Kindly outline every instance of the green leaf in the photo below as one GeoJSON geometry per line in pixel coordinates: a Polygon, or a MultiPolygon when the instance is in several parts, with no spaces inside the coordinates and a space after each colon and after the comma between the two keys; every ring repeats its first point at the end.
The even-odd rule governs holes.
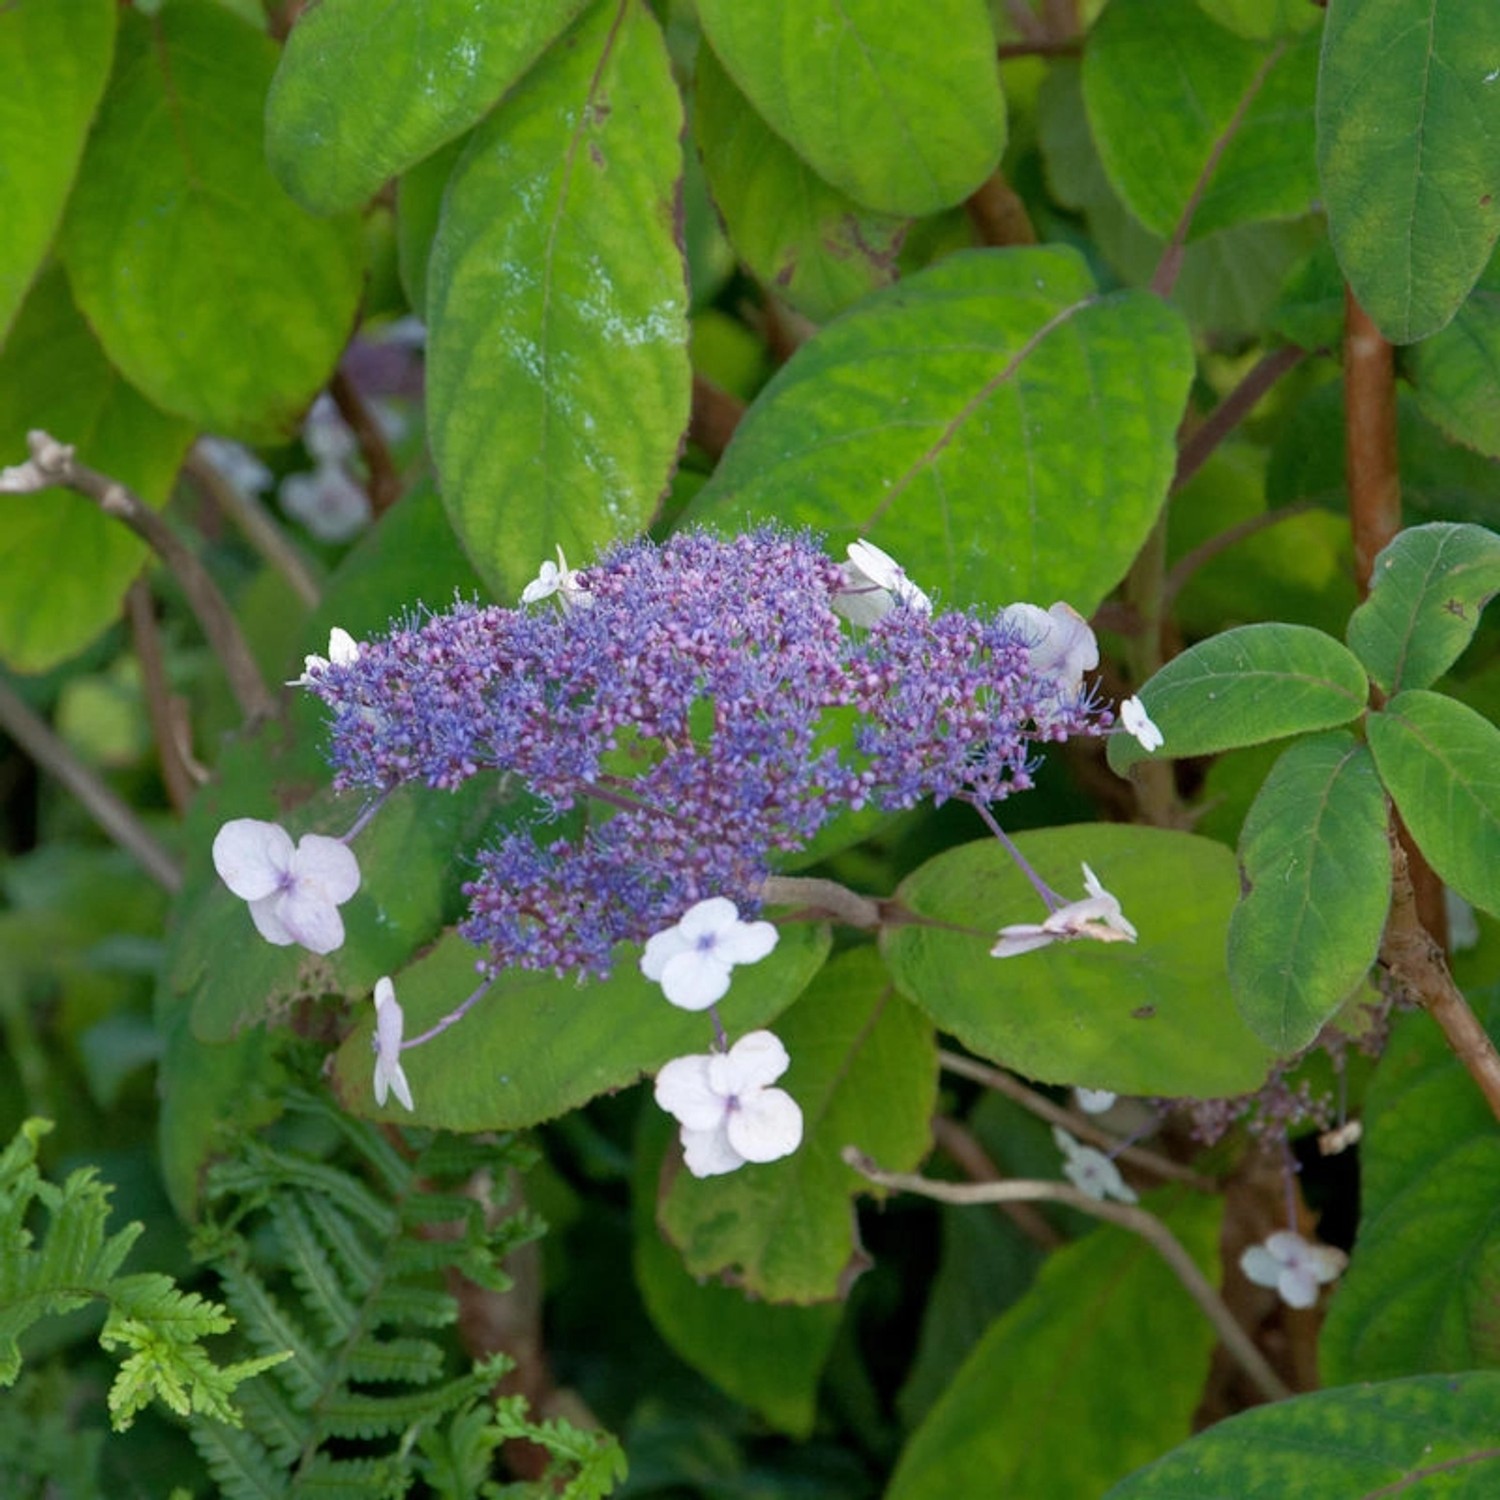
{"type": "MultiPolygon", "coordinates": [[[[1211,1326],[1156,1250],[1126,1229],[1103,1225],[1048,1259],[1031,1291],[992,1326],[902,1454],[886,1500],[949,1500],[961,1496],[1004,1496],[1008,1500],[1056,1500],[1062,1496],[1088,1496],[1190,1434],[1215,1340],[1211,1326]]],[[[1155,1195],[1147,1204],[1162,1216],[1204,1273],[1217,1282],[1220,1201],[1176,1193],[1155,1195]]]]}
{"type": "Polygon", "coordinates": [[[1481,526],[1438,522],[1404,530],[1376,556],[1368,599],[1350,616],[1346,639],[1378,686],[1388,694],[1411,688],[1427,688],[1452,666],[1471,641],[1487,602],[1500,590],[1500,535],[1481,526]]]}
{"type": "Polygon", "coordinates": [[[1311,138],[1317,63],[1316,39],[1291,37],[1266,44],[1249,41],[1214,23],[1193,0],[1113,0],[1089,36],[1083,67],[1083,90],[1093,135],[1110,180],[1140,221],[1158,234],[1171,236],[1190,207],[1192,238],[1253,219],[1296,218],[1316,206],[1317,184],[1311,138]]]}
{"type": "Polygon", "coordinates": [[[1321,1391],[1267,1405],[1224,1420],[1110,1490],[1104,1500],[1195,1500],[1212,1495],[1257,1500],[1294,1496],[1299,1500],[1368,1500],[1397,1495],[1448,1500],[1488,1500],[1495,1492],[1497,1458],[1493,1434],[1500,1423],[1500,1375],[1473,1374],[1434,1376],[1321,1391]]]}
{"type": "Polygon", "coordinates": [[[1240,840],[1240,862],[1245,893],[1229,924],[1228,971],[1240,1013],[1255,1034],[1278,1054],[1287,1055],[1307,1046],[1367,974],[1376,956],[1390,902],[1391,884],[1386,800],[1368,749],[1344,731],[1303,739],[1283,753],[1251,807],[1240,840]]]}
{"type": "Polygon", "coordinates": [[[302,12],[289,37],[266,106],[266,152],[272,170],[289,193],[313,212],[329,214],[360,206],[392,176],[398,175],[474,124],[515,83],[585,6],[588,0],[533,0],[517,6],[475,6],[472,0],[400,0],[373,8],[365,0],[324,0],[302,12]]]}
{"type": "Polygon", "coordinates": [[[1359,661],[1335,639],[1309,626],[1269,623],[1244,626],[1202,641],[1174,658],[1142,687],[1139,695],[1166,739],[1163,747],[1150,755],[1131,737],[1120,733],[1109,738],[1108,763],[1121,774],[1137,761],[1203,755],[1348,723],[1365,710],[1369,683],[1359,661]]]}
{"type": "MultiPolygon", "coordinates": [[[[391,1100],[380,1117],[461,1131],[522,1128],[557,1116],[606,1092],[630,1085],[672,1057],[706,1048],[707,1034],[703,1018],[665,1003],[660,988],[639,973],[637,949],[622,945],[610,979],[585,983],[515,969],[503,972],[475,1008],[441,1037],[403,1054],[402,1062],[418,1107],[412,1116],[391,1100]]],[[[718,1007],[727,1030],[736,1035],[772,1021],[806,987],[827,956],[829,938],[826,928],[787,924],[771,957],[736,974],[730,994],[718,1007]]],[[[474,968],[481,951],[450,934],[413,965],[393,975],[408,1038],[421,1034],[455,1009],[480,983],[474,968]]],[[[334,1058],[332,1082],[350,1112],[371,1117],[373,1007],[368,1007],[334,1058]]]]}
{"type": "Polygon", "coordinates": [[[277,49],[268,38],[209,0],[178,0],[154,16],[122,12],[114,74],[88,148],[65,223],[61,248],[76,298],[114,363],[155,403],[217,432],[254,442],[286,437],[328,377],[352,326],[362,283],[358,224],[315,220],[285,195],[266,167],[261,150],[262,114],[277,49]]]}
{"type": "Polygon", "coordinates": [[[1472,292],[1460,305],[1448,326],[1402,352],[1402,372],[1413,386],[1421,411],[1450,436],[1492,458],[1500,457],[1500,339],[1500,265],[1493,259],[1472,292]]]}
{"type": "Polygon", "coordinates": [[[925,215],[961,202],[996,168],[1005,144],[1006,117],[995,54],[996,41],[985,0],[804,0],[789,6],[779,0],[699,0],[697,11],[707,39],[732,78],[766,120],[822,178],[871,209],[898,215],[925,215]]]}
{"type": "MultiPolygon", "coordinates": [[[[0,465],[19,464],[26,456],[26,432],[37,427],[74,446],[85,463],[124,482],[156,508],[164,504],[193,432],[190,426],[152,407],[113,370],[72,302],[63,274],[54,267],[36,282],[0,355],[0,465]]],[[[0,659],[21,672],[45,671],[77,653],[118,617],[124,593],[146,559],[145,545],[91,501],[64,489],[50,488],[36,494],[0,496],[0,574],[29,584],[0,590],[0,659]]]]}
{"type": "Polygon", "coordinates": [[[827,1303],[804,1307],[779,1305],[751,1299],[739,1288],[693,1277],[683,1266],[680,1254],[665,1241],[655,1219],[661,1162],[676,1128],[670,1116],[647,1104],[638,1135],[632,1186],[633,1268],[640,1293],[656,1330],[679,1356],[732,1397],[753,1409],[776,1429],[798,1439],[810,1436],[816,1419],[818,1385],[844,1313],[841,1303],[827,1303]]]}
{"type": "Polygon", "coordinates": [[[1500,195],[1495,194],[1494,165],[1500,147],[1500,6],[1481,0],[1329,0],[1317,102],[1317,160],[1332,242],[1355,296],[1390,341],[1408,344],[1436,332],[1452,318],[1488,262],[1500,231],[1500,195]]]}
{"type": "MultiPolygon", "coordinates": [[[[930,1119],[936,1103],[937,1064],[934,1037],[925,1020],[897,994],[873,949],[862,947],[834,959],[776,1028],[792,1060],[780,1083],[801,1105],[806,1126],[802,1144],[791,1157],[765,1165],[750,1165],[718,1178],[695,1179],[680,1167],[659,1205],[659,1220],[667,1236],[682,1249],[686,1270],[698,1277],[730,1272],[748,1292],[773,1301],[808,1303],[842,1298],[852,1277],[869,1262],[858,1239],[851,1199],[871,1186],[842,1161],[841,1152],[851,1143],[896,1172],[913,1168],[930,1147],[930,1119]]],[[[743,1034],[740,1026],[728,1026],[731,1037],[743,1034]]]]}
{"type": "Polygon", "coordinates": [[[690,385],[683,258],[673,230],[681,115],[660,30],[640,0],[612,0],[585,17],[476,131],[448,186],[428,274],[430,431],[451,517],[476,566],[501,598],[515,598],[556,543],[582,564],[604,543],[643,528],[667,485],[688,415],[690,385]]]}
{"type": "Polygon", "coordinates": [[[1298,0],[1197,0],[1199,7],[1221,25],[1242,36],[1257,40],[1268,40],[1283,35],[1310,30],[1319,23],[1318,8],[1298,0]]]}
{"type": "Polygon", "coordinates": [[[396,236],[400,280],[410,306],[418,316],[426,318],[428,265],[440,218],[443,195],[454,169],[467,147],[468,136],[460,136],[402,175],[397,188],[396,236]]]}
{"type": "Polygon", "coordinates": [[[1061,943],[1002,960],[988,953],[999,927],[1045,916],[1038,894],[1006,851],[993,838],[962,846],[932,858],[902,883],[896,899],[919,920],[884,929],[881,946],[900,988],[969,1049],[1036,1080],[1144,1095],[1220,1096],[1253,1091],[1264,1080],[1271,1056],[1246,1027],[1230,1000],[1223,939],[1239,889],[1234,860],[1227,847],[1186,834],[1139,827],[1082,824],[1016,835],[1015,842],[1031,865],[1058,893],[1080,896],[1084,860],[1119,898],[1140,935],[1137,944],[1061,943]]]}
{"type": "Polygon", "coordinates": [[[710,483],[690,507],[691,519],[728,528],[769,517],[833,533],[836,544],[868,536],[890,551],[922,586],[958,606],[977,601],[1064,598],[1087,615],[1125,572],[1158,515],[1175,465],[1175,437],[1193,367],[1190,341],[1180,316],[1154,296],[1128,292],[1100,298],[1081,258],[1068,248],[962,252],[873,296],[803,345],[752,406],[710,483]]]}
{"type": "Polygon", "coordinates": [[[908,226],[906,219],[870,212],[818,177],[759,117],[706,47],[699,53],[694,124],[711,192],[737,254],[765,285],[815,322],[825,321],[862,296],[895,280],[896,258],[908,226]]]}
{"type": "Polygon", "coordinates": [[[1500,731],[1480,714],[1455,700],[1428,691],[1412,690],[1393,697],[1382,712],[1371,714],[1366,729],[1377,768],[1408,830],[1440,878],[1467,901],[1492,913],[1500,914],[1500,731]]]}
{"type": "Polygon", "coordinates": [[[17,0],[0,11],[0,76],[6,79],[6,101],[0,112],[0,238],[0,345],[7,335],[58,226],[82,154],[91,121],[108,80],[114,45],[116,10],[113,0],[17,0]]]}
{"type": "MultiPolygon", "coordinates": [[[[1500,1140],[1490,1108],[1428,1014],[1400,1017],[1366,1096],[1361,1154],[1361,1214],[1357,1251],[1334,1296],[1319,1341],[1319,1363],[1325,1383],[1338,1384],[1438,1371],[1500,1367],[1500,1317],[1496,1316],[1495,1289],[1500,1283],[1500,1140]]],[[[1493,1036],[1500,1020],[1500,990],[1492,990],[1475,1004],[1476,1014],[1493,1036]]]]}

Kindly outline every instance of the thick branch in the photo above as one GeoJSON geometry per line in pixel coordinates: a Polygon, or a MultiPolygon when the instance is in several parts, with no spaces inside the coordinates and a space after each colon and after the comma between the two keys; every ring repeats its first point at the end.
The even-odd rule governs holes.
{"type": "Polygon", "coordinates": [[[1212,1324],[1224,1346],[1257,1388],[1271,1401],[1285,1399],[1293,1394],[1272,1368],[1164,1221],[1140,1207],[1097,1200],[1063,1182],[1015,1180],[988,1184],[958,1184],[934,1181],[914,1174],[885,1172],[854,1147],[847,1147],[842,1157],[853,1169],[879,1186],[918,1194],[938,1201],[960,1205],[1050,1201],[1061,1203],[1134,1232],[1156,1249],[1212,1324]]]}
{"type": "Polygon", "coordinates": [[[225,598],[195,554],[178,538],[165,521],[126,486],[76,461],[73,449],[40,430],[28,433],[29,463],[0,471],[0,493],[28,494],[52,485],[62,485],[95,502],[105,514],[117,519],[143,539],[174,574],[225,671],[232,692],[248,721],[272,716],[276,705],[225,598]]]}
{"type": "Polygon", "coordinates": [[[712,381],[695,372],[692,381],[692,399],[688,436],[716,462],[723,455],[746,409],[745,403],[712,381]]]}
{"type": "Polygon", "coordinates": [[[1002,175],[997,171],[986,179],[965,203],[969,218],[984,244],[995,247],[1037,244],[1037,235],[1023,201],[1002,175]]]}
{"type": "Polygon", "coordinates": [[[153,880],[173,895],[180,890],[183,877],[174,859],[137,818],[132,809],[114,794],[6,683],[0,680],[0,727],[42,768],[73,794],[111,839],[127,851],[153,880]]]}
{"type": "Polygon", "coordinates": [[[832,917],[848,925],[865,930],[877,929],[881,925],[882,909],[879,902],[830,880],[818,878],[785,876],[769,876],[762,882],[760,895],[768,904],[804,906],[832,917]]]}
{"type": "Polygon", "coordinates": [[[1344,347],[1347,480],[1357,582],[1362,597],[1367,593],[1375,556],[1394,538],[1402,523],[1397,448],[1397,413],[1393,350],[1351,292],[1346,290],[1346,326],[1344,347]]]}

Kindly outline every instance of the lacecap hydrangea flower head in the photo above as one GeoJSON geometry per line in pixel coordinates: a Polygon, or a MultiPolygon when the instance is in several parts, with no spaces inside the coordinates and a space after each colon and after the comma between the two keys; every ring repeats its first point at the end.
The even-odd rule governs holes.
{"type": "Polygon", "coordinates": [[[1113,721],[1082,686],[1078,643],[1059,653],[1039,651],[1042,611],[937,610],[884,553],[860,554],[880,577],[853,576],[805,534],[767,526],[727,539],[702,530],[615,546],[592,565],[539,581],[521,608],[466,605],[408,622],[307,674],[304,685],[329,707],[336,786],[384,792],[411,780],[454,789],[475,775],[505,773],[531,795],[530,817],[477,855],[463,935],[487,950],[490,973],[509,967],[604,975],[617,945],[662,932],[699,901],[722,897],[753,918],[763,882],[780,856],[802,849],[837,813],[869,804],[892,810],[957,797],[988,805],[1031,786],[1038,743],[1106,731],[1113,721]],[[858,627],[839,616],[851,596],[865,604],[858,627]]]}

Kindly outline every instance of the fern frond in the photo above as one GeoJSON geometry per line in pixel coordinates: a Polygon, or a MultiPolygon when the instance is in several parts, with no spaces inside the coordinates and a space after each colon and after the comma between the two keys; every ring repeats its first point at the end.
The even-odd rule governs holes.
{"type": "Polygon", "coordinates": [[[285,1464],[274,1460],[255,1436],[244,1430],[203,1422],[193,1422],[190,1427],[190,1435],[221,1495],[227,1500],[278,1500],[291,1492],[285,1464]]]}
{"type": "Polygon", "coordinates": [[[626,1475],[627,1461],[618,1441],[608,1432],[580,1429],[561,1419],[554,1419],[538,1424],[526,1418],[524,1401],[519,1398],[509,1398],[496,1404],[494,1426],[504,1440],[523,1438],[542,1446],[558,1462],[571,1466],[573,1472],[566,1476],[565,1488],[557,1492],[567,1500],[603,1500],[626,1475]]]}

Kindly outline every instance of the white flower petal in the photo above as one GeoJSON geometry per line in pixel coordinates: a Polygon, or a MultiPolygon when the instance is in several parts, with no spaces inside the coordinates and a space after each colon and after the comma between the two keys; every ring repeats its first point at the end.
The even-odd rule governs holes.
{"type": "Polygon", "coordinates": [[[738,922],[738,910],[733,902],[723,897],[712,897],[696,903],[685,912],[677,924],[679,932],[687,943],[692,944],[705,937],[718,938],[722,931],[738,922]]]}
{"type": "Polygon", "coordinates": [[[358,645],[350,634],[339,627],[333,627],[330,633],[329,650],[329,661],[334,665],[348,665],[358,660],[360,654],[358,645]]]}
{"type": "Polygon", "coordinates": [[[1312,1307],[1318,1299],[1318,1281],[1307,1266],[1283,1267],[1275,1286],[1282,1301],[1290,1307],[1300,1309],[1312,1307]]]}
{"type": "Polygon", "coordinates": [[[306,834],[299,842],[291,861],[291,872],[299,887],[306,883],[314,885],[322,899],[340,906],[358,892],[361,877],[357,860],[352,851],[340,840],[318,834],[306,834]]]}
{"type": "Polygon", "coordinates": [[[696,1177],[701,1178],[719,1175],[735,1170],[746,1161],[730,1143],[725,1123],[723,1119],[714,1129],[696,1130],[684,1126],[679,1133],[686,1167],[696,1177]]]}
{"type": "Polygon", "coordinates": [[[1014,956],[1048,945],[1055,941],[1058,935],[1039,924],[1014,924],[1000,929],[997,941],[990,950],[991,956],[999,958],[1014,956]]]}
{"type": "Polygon", "coordinates": [[[1117,1100],[1117,1095],[1110,1091],[1076,1087],[1074,1091],[1075,1099],[1079,1109],[1088,1114],[1103,1114],[1112,1108],[1117,1100]]]}
{"type": "Polygon", "coordinates": [[[298,944],[319,955],[326,955],[342,946],[345,935],[342,919],[335,904],[330,902],[315,883],[302,882],[275,898],[274,916],[298,944]]]}
{"type": "Polygon", "coordinates": [[[1248,1248],[1242,1252],[1239,1263],[1243,1274],[1254,1284],[1269,1288],[1276,1288],[1282,1271],[1282,1263],[1264,1245],[1258,1244],[1248,1248]]]}
{"type": "Polygon", "coordinates": [[[1151,719],[1139,697],[1133,696],[1121,704],[1120,719],[1124,729],[1136,739],[1147,752],[1153,752],[1164,745],[1164,737],[1160,729],[1151,719]]]}
{"type": "Polygon", "coordinates": [[[778,929],[769,921],[759,920],[752,922],[736,922],[721,933],[715,946],[715,956],[729,965],[743,965],[755,963],[766,957],[776,947],[779,937],[778,929]]]}
{"type": "Polygon", "coordinates": [[[929,598],[908,576],[903,568],[887,553],[875,544],[863,538],[846,548],[850,567],[864,580],[878,588],[888,591],[894,598],[923,613],[931,613],[932,607],[929,598]]]}
{"type": "Polygon", "coordinates": [[[766,1029],[749,1033],[733,1045],[727,1053],[715,1055],[710,1062],[708,1072],[712,1085],[720,1094],[742,1096],[771,1084],[785,1072],[790,1063],[789,1055],[780,1039],[766,1029]]]}
{"type": "Polygon", "coordinates": [[[795,1152],[803,1137],[803,1117],[800,1108],[790,1095],[778,1088],[767,1088],[759,1091],[727,1116],[726,1128],[730,1144],[746,1161],[757,1163],[771,1162],[795,1152]]]}
{"type": "Polygon", "coordinates": [[[393,983],[389,977],[381,977],[374,987],[374,1001],[377,1012],[377,1044],[379,1053],[383,1056],[393,1056],[400,1051],[404,1027],[404,1014],[396,998],[393,983]]]}
{"type": "Polygon", "coordinates": [[[284,892],[274,891],[270,895],[248,903],[251,919],[260,935],[275,946],[288,946],[297,942],[298,938],[281,919],[280,910],[284,892]]]}
{"type": "Polygon", "coordinates": [[[212,855],[216,871],[233,894],[247,901],[257,901],[281,888],[290,868],[295,848],[290,835],[277,824],[255,819],[243,818],[229,821],[220,828],[214,840],[212,855]]]}
{"type": "Polygon", "coordinates": [[[649,979],[660,982],[666,962],[688,949],[689,944],[677,927],[673,926],[649,937],[645,945],[640,962],[641,972],[649,979]]]}
{"type": "Polygon", "coordinates": [[[711,1087],[709,1079],[710,1055],[689,1055],[668,1061],[659,1069],[654,1086],[654,1097],[658,1106],[678,1120],[683,1126],[696,1130],[716,1129],[727,1112],[727,1099],[711,1087]]]}
{"type": "Polygon", "coordinates": [[[659,980],[665,996],[670,1003],[686,1010],[701,1011],[714,1004],[728,991],[731,975],[730,966],[718,960],[712,952],[690,948],[676,954],[663,965],[659,980]]]}
{"type": "Polygon", "coordinates": [[[557,565],[549,560],[541,564],[537,577],[525,587],[521,596],[521,604],[530,604],[542,601],[557,592],[561,586],[561,577],[557,565]]]}

